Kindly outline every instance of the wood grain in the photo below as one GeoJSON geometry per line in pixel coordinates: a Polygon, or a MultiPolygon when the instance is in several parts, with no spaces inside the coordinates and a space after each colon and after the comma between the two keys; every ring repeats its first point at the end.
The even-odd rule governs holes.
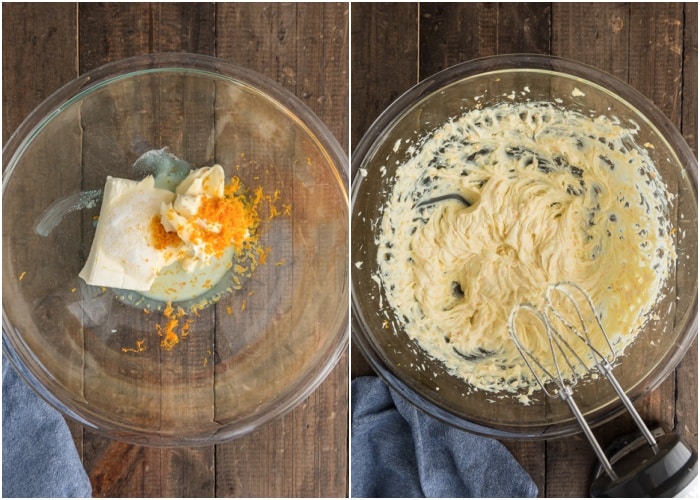
{"type": "Polygon", "coordinates": [[[352,135],[351,142],[353,149],[370,125],[389,104],[412,86],[419,81],[418,66],[418,8],[416,4],[406,3],[370,3],[352,5],[352,59],[351,63],[352,119],[352,135]]]}
{"type": "Polygon", "coordinates": [[[595,9],[590,9],[587,4],[575,3],[559,3],[553,8],[552,25],[552,39],[551,46],[552,54],[577,60],[585,64],[592,65],[624,81],[629,80],[629,49],[630,11],[629,4],[624,4],[608,2],[597,5],[595,9]]]}
{"type": "MultiPolygon", "coordinates": [[[[698,117],[698,86],[697,82],[698,70],[698,3],[685,3],[682,15],[682,63],[683,67],[681,79],[682,83],[681,99],[680,130],[696,157],[698,153],[697,135],[698,117]]],[[[692,443],[697,452],[698,434],[698,419],[697,408],[698,386],[698,342],[696,338],[685,357],[676,371],[676,429],[685,442],[692,443]]]]}
{"type": "Polygon", "coordinates": [[[683,70],[682,79],[683,83],[682,100],[681,132],[696,156],[698,152],[697,124],[698,120],[698,85],[692,85],[698,74],[698,3],[684,3],[685,8],[683,14],[683,46],[682,55],[683,70]]]}
{"type": "Polygon", "coordinates": [[[2,137],[4,143],[28,114],[42,101],[59,87],[78,76],[76,41],[77,22],[76,15],[77,5],[73,3],[43,5],[23,3],[3,5],[2,56],[3,93],[2,102],[2,137]],[[52,71],[37,71],[37,68],[48,68],[52,71]],[[54,47],[62,47],[61,51],[56,51],[54,47]],[[28,78],[32,85],[27,85],[28,78]]]}
{"type": "Polygon", "coordinates": [[[473,3],[451,4],[429,3],[421,6],[420,74],[422,79],[455,64],[472,59],[498,54],[521,52],[545,54],[549,51],[550,35],[549,28],[551,9],[550,4],[530,3],[505,3],[473,3]]]}

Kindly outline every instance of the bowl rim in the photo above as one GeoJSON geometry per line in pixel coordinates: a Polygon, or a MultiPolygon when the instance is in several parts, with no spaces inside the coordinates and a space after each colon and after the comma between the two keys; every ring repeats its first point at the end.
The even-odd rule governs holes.
{"type": "MultiPolygon", "coordinates": [[[[264,96],[294,118],[295,122],[315,141],[330,165],[347,214],[345,222],[349,225],[349,159],[338,140],[325,123],[297,96],[277,82],[253,70],[226,60],[202,54],[182,52],[160,52],[134,56],[109,62],[84,73],[55,90],[26,116],[3,145],[2,193],[3,197],[24,149],[47,122],[76,100],[102,86],[119,79],[150,72],[182,71],[196,73],[235,82],[264,96]]],[[[15,345],[8,332],[14,329],[6,313],[4,300],[2,308],[2,352],[15,372],[48,404],[81,424],[123,441],[155,447],[210,445],[236,439],[289,412],[309,397],[335,368],[349,344],[349,300],[339,302],[339,311],[343,311],[328,334],[334,338],[327,352],[317,358],[312,370],[295,382],[295,390],[278,398],[263,414],[253,413],[231,424],[225,425],[205,439],[202,434],[187,436],[177,433],[160,432],[144,434],[142,430],[123,425],[116,425],[90,406],[81,405],[81,411],[77,412],[65,402],[72,400],[70,392],[59,387],[58,395],[47,388],[42,378],[51,379],[51,373],[42,368],[41,378],[28,367],[19,351],[34,359],[35,364],[42,365],[25,345],[15,345]]],[[[13,335],[22,344],[21,335],[13,335]]]]}
{"type": "MultiPolygon", "coordinates": [[[[466,61],[448,67],[418,82],[389,104],[372,123],[352,153],[351,226],[363,178],[361,170],[368,155],[378,142],[383,131],[392,126],[417,102],[439,90],[447,83],[454,83],[479,74],[507,70],[537,70],[579,78],[603,89],[646,117],[646,121],[656,128],[665,140],[673,138],[678,147],[674,151],[688,176],[697,206],[698,190],[697,181],[698,169],[697,160],[682,134],[663,112],[649,99],[630,85],[602,70],[584,63],[557,56],[523,53],[487,56],[466,61]]],[[[372,337],[351,273],[351,337],[376,373],[397,393],[412,405],[445,423],[476,434],[505,439],[559,438],[583,432],[575,419],[568,423],[553,425],[542,425],[519,429],[512,426],[501,428],[467,420],[446,410],[415,391],[395,374],[387,362],[374,350],[372,337]]],[[[628,395],[633,401],[657,388],[679,364],[698,333],[698,282],[696,275],[693,300],[687,313],[686,331],[677,348],[659,361],[665,368],[651,377],[647,386],[643,388],[637,386],[628,395]]],[[[606,409],[596,410],[590,424],[597,427],[626,411],[620,402],[606,409]]]]}

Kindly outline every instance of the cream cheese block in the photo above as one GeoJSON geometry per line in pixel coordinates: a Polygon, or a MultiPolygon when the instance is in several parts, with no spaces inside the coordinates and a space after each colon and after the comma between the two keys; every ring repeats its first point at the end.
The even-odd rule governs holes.
{"type": "Polygon", "coordinates": [[[87,261],[79,275],[85,282],[91,285],[141,291],[146,291],[150,289],[160,270],[176,260],[178,252],[159,250],[154,247],[150,228],[154,217],[160,217],[161,205],[171,203],[175,198],[175,193],[154,187],[154,176],[148,176],[140,181],[116,178],[108,176],[105,185],[103,199],[96,232],[87,261]]]}

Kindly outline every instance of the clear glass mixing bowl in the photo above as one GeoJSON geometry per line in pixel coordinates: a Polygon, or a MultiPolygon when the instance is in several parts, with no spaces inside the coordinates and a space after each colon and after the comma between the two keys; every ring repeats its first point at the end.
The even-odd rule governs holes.
{"type": "Polygon", "coordinates": [[[75,420],[120,440],[161,446],[209,444],[241,436],[299,404],[323,381],[348,346],[348,224],[347,157],[330,132],[302,102],[278,85],[253,72],[213,58],[187,54],[160,54],[122,60],[81,76],[48,98],[22,123],[3,149],[3,352],[26,381],[46,400],[75,420]],[[78,194],[102,188],[108,175],[139,180],[132,166],[145,151],[163,149],[197,167],[221,163],[228,177],[236,174],[248,188],[279,194],[278,206],[291,205],[291,215],[280,215],[261,222],[261,246],[267,249],[267,260],[259,265],[250,278],[196,315],[190,315],[190,332],[171,352],[161,349],[156,328],[167,321],[162,309],[145,312],[135,299],[109,289],[87,286],[78,276],[90,249],[100,203],[64,206],[78,194]],[[63,202],[59,215],[49,226],[36,226],[63,202]],[[142,340],[147,348],[141,352],[124,351],[142,340]]]}
{"type": "MultiPolygon", "coordinates": [[[[353,173],[351,224],[351,298],[353,339],[374,369],[401,395],[426,412],[457,427],[486,435],[509,438],[553,437],[577,433],[579,428],[567,405],[559,399],[546,398],[540,390],[533,405],[525,406],[513,398],[483,391],[468,391],[463,380],[448,373],[442,364],[429,356],[398,327],[383,290],[375,279],[378,271],[376,238],[383,207],[391,190],[396,167],[409,158],[416,140],[448,120],[468,111],[504,102],[545,101],[588,115],[617,116],[623,124],[631,120],[640,125],[638,144],[651,143],[650,154],[674,198],[670,203],[677,255],[675,269],[663,292],[664,298],[656,304],[650,321],[621,358],[614,372],[628,394],[634,399],[656,387],[676,366],[697,334],[697,160],[681,135],[664,115],[640,93],[605,73],[578,63],[554,57],[530,55],[507,55],[474,60],[447,69],[421,82],[396,100],[372,125],[353,153],[353,173]]],[[[618,415],[622,408],[610,385],[603,379],[576,386],[576,400],[593,426],[618,415]]]]}

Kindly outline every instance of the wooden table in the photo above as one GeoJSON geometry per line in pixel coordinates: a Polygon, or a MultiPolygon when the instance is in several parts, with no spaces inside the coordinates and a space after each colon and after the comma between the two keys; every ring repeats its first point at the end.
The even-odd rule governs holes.
{"type": "MultiPolygon", "coordinates": [[[[141,54],[159,52],[189,52],[215,56],[255,70],[285,86],[318,114],[345,148],[348,142],[348,5],[344,3],[324,4],[213,4],[148,4],[55,3],[51,4],[3,4],[3,98],[2,135],[4,144],[23,118],[46,97],[76,76],[111,61],[141,54]]],[[[244,496],[249,497],[305,496],[346,497],[348,489],[348,358],[347,353],[322,385],[295,410],[244,437],[228,443],[197,448],[150,448],[113,441],[70,421],[75,443],[92,482],[95,496],[178,497],[244,496]]]]}
{"type": "MultiPolygon", "coordinates": [[[[462,61],[495,54],[525,52],[561,56],[595,66],[627,82],[653,101],[679,128],[697,156],[697,4],[535,3],[464,3],[457,4],[417,3],[377,4],[353,3],[351,11],[351,94],[352,98],[351,143],[353,148],[379,113],[401,94],[419,81],[442,69],[462,61]]],[[[510,441],[505,443],[536,482],[541,496],[566,497],[587,496],[595,458],[585,438],[580,436],[548,441],[510,441]]],[[[697,347],[695,343],[675,373],[637,405],[646,421],[658,422],[668,429],[676,429],[697,451],[697,347]]],[[[595,431],[604,445],[635,428],[629,418],[621,417],[595,431]]],[[[372,373],[359,351],[353,348],[351,355],[351,375],[356,376],[372,373]]]]}

